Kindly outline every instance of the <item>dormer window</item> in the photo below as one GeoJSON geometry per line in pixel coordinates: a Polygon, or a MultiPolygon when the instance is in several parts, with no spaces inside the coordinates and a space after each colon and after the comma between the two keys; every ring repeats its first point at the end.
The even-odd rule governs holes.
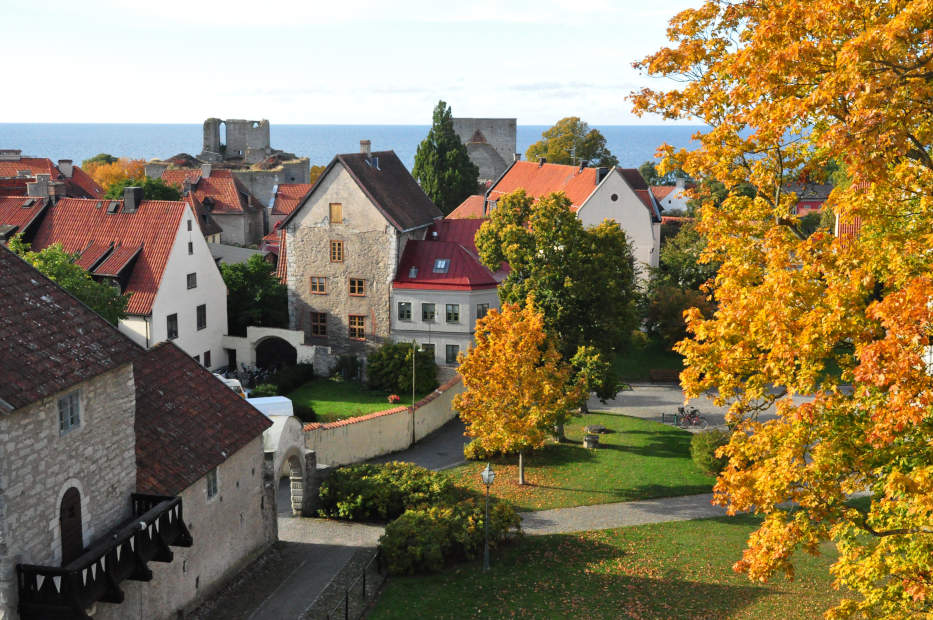
{"type": "Polygon", "coordinates": [[[450,263],[450,259],[446,258],[440,258],[434,260],[433,273],[448,273],[450,263]]]}

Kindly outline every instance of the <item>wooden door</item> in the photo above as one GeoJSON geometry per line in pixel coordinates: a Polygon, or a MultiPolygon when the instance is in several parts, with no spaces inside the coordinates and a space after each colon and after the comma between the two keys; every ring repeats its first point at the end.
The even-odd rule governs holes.
{"type": "Polygon", "coordinates": [[[66,565],[81,555],[83,548],[82,521],[81,517],[80,494],[76,488],[72,487],[67,490],[62,499],[60,510],[60,526],[62,549],[62,566],[66,565]]]}

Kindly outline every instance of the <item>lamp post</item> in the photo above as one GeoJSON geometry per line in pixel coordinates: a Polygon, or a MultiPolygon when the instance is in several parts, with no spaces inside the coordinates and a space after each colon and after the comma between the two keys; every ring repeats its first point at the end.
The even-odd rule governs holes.
{"type": "Polygon", "coordinates": [[[411,413],[412,426],[411,445],[414,445],[416,441],[415,420],[415,383],[416,377],[415,373],[416,365],[416,342],[413,338],[412,345],[412,392],[411,407],[412,415],[411,413]]]}
{"type": "Polygon", "coordinates": [[[491,468],[488,462],[486,467],[481,473],[482,480],[486,487],[485,516],[484,524],[485,536],[483,567],[483,571],[486,572],[490,570],[489,545],[488,531],[489,511],[489,489],[494,480],[495,473],[491,468]]]}

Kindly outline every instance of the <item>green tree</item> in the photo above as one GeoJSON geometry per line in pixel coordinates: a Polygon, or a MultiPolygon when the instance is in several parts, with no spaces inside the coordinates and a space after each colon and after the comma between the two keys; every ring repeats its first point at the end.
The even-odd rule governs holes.
{"type": "Polygon", "coordinates": [[[91,164],[112,164],[118,161],[118,158],[112,155],[105,153],[100,153],[90,158],[83,160],[81,166],[84,170],[91,164]]]}
{"type": "Polygon", "coordinates": [[[564,361],[570,361],[581,346],[593,346],[608,360],[614,351],[623,347],[637,324],[637,294],[634,262],[631,246],[625,234],[615,222],[608,220],[593,228],[585,228],[570,208],[570,201],[561,193],[549,195],[535,201],[521,189],[501,197],[497,207],[475,237],[483,264],[494,270],[504,261],[510,265],[511,271],[498,290],[502,303],[524,303],[529,294],[543,314],[546,327],[556,343],[564,361]]]}
{"type": "Polygon", "coordinates": [[[659,164],[651,159],[643,163],[638,169],[641,175],[649,185],[659,186],[666,185],[675,185],[678,179],[683,179],[690,182],[690,178],[679,166],[674,167],[665,174],[661,174],[659,170],[659,164]]]}
{"type": "Polygon", "coordinates": [[[589,128],[588,124],[577,117],[568,117],[558,121],[554,126],[542,133],[542,139],[529,147],[525,158],[531,161],[544,157],[551,163],[575,165],[580,162],[587,162],[591,165],[609,167],[618,165],[618,159],[612,155],[606,145],[606,139],[598,130],[589,128]]]}
{"type": "Polygon", "coordinates": [[[141,187],[143,191],[143,199],[148,200],[161,200],[176,201],[181,199],[181,191],[177,186],[168,184],[161,179],[155,179],[147,177],[140,178],[130,178],[119,181],[110,185],[107,189],[105,196],[106,198],[119,200],[123,198],[124,194],[124,188],[132,186],[141,187]]]}
{"type": "Polygon", "coordinates": [[[443,101],[439,101],[433,112],[433,123],[426,138],[419,144],[415,157],[412,174],[427,195],[445,215],[450,213],[467,197],[477,192],[479,169],[469,158],[466,148],[454,131],[451,108],[443,101]]]}
{"type": "Polygon", "coordinates": [[[221,265],[221,273],[227,288],[228,330],[231,335],[245,335],[247,326],[288,327],[287,288],[275,276],[275,267],[258,255],[254,255],[244,263],[221,265]]]}
{"type": "Polygon", "coordinates": [[[417,392],[424,393],[437,387],[437,366],[432,353],[421,349],[413,349],[411,342],[401,342],[397,343],[387,342],[367,356],[367,380],[371,388],[392,392],[401,395],[404,402],[406,394],[411,397],[412,383],[412,352],[415,351],[415,387],[417,392]]]}
{"type": "Polygon", "coordinates": [[[38,252],[31,251],[30,246],[22,241],[21,235],[17,235],[9,242],[9,249],[31,264],[39,271],[114,325],[127,316],[126,311],[131,294],[121,294],[119,289],[107,283],[97,282],[82,268],[75,264],[78,255],[66,253],[58,242],[38,252]]]}

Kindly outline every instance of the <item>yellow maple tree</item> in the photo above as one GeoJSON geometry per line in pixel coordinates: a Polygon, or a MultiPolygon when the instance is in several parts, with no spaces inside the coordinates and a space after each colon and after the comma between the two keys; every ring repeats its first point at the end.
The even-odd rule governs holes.
{"type": "Polygon", "coordinates": [[[476,323],[476,343],[465,356],[462,352],[458,357],[459,368],[466,390],[455,397],[453,403],[466,427],[466,433],[487,453],[517,453],[519,457],[519,484],[524,484],[524,453],[542,447],[552,427],[581,402],[584,387],[580,383],[569,385],[572,369],[564,362],[545,331],[543,316],[534,306],[533,299],[529,298],[524,307],[514,304],[505,304],[501,310],[492,310],[476,323]]]}
{"type": "Polygon", "coordinates": [[[716,388],[720,403],[731,403],[728,419],[735,431],[723,451],[731,460],[715,486],[715,500],[733,511],[755,510],[765,516],[735,568],[763,581],[778,570],[793,575],[792,554],[799,549],[818,553],[820,542],[834,540],[840,555],[831,570],[847,595],[827,616],[907,617],[933,614],[933,385],[926,360],[933,314],[933,0],[712,0],[674,16],[667,31],[672,44],[636,64],[649,74],[680,80],[672,90],[645,89],[633,95],[636,112],[699,120],[709,126],[696,135],[701,147],[690,151],[663,147],[665,170],[679,164],[694,178],[720,180],[730,192],[725,200],[715,201],[698,190],[699,229],[708,242],[703,259],[722,264],[708,290],[718,304],[713,317],[687,312],[689,337],[678,345],[687,366],[680,378],[688,397],[716,388]],[[831,162],[841,167],[846,180],[835,187],[826,205],[851,232],[836,236],[822,229],[808,236],[800,227],[792,181],[817,180],[831,162]],[[791,395],[812,394],[812,402],[794,404],[791,395]],[[777,417],[762,418],[759,413],[774,403],[777,417]],[[754,196],[737,190],[751,184],[754,196]],[[853,494],[864,492],[868,498],[852,501],[853,494]]]}
{"type": "Polygon", "coordinates": [[[145,175],[144,171],[145,159],[131,159],[123,157],[109,163],[105,161],[90,161],[85,164],[85,171],[100,185],[106,189],[114,184],[127,179],[142,179],[145,175]]]}

